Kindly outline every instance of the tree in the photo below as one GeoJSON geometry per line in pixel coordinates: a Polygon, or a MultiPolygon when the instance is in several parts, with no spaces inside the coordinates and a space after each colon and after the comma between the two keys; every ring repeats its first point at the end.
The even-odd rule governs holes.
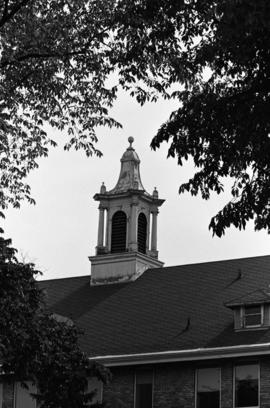
{"type": "Polygon", "coordinates": [[[225,230],[232,225],[240,229],[245,228],[247,221],[254,219],[256,230],[266,229],[270,233],[270,52],[269,42],[270,34],[270,3],[265,0],[223,0],[219,1],[205,0],[201,1],[189,0],[183,8],[183,29],[181,35],[183,50],[179,55],[179,63],[185,82],[185,89],[173,94],[181,103],[179,109],[172,113],[168,121],[162,125],[152,142],[152,148],[157,149],[163,141],[170,142],[168,156],[177,157],[179,166],[189,158],[193,159],[195,167],[199,169],[192,179],[180,186],[179,193],[188,191],[193,195],[200,193],[204,199],[208,199],[211,191],[223,192],[222,178],[229,176],[234,180],[231,190],[232,198],[218,214],[212,218],[209,227],[218,237],[224,234],[225,230]]]}
{"type": "Polygon", "coordinates": [[[16,260],[15,251],[10,247],[11,242],[0,236],[0,350],[1,370],[14,380],[24,384],[28,381],[33,382],[37,387],[38,393],[34,396],[38,399],[40,408],[78,408],[86,407],[94,393],[86,393],[87,378],[94,376],[105,382],[109,379],[109,372],[100,365],[90,363],[88,358],[80,349],[78,342],[80,333],[73,323],[64,319],[58,319],[46,309],[42,292],[38,287],[35,277],[38,273],[32,264],[21,264],[16,260]]]}
{"type": "Polygon", "coordinates": [[[48,154],[48,148],[56,143],[49,137],[46,125],[65,131],[69,136],[64,149],[84,149],[87,155],[95,154],[102,155],[95,145],[97,141],[95,127],[104,125],[120,127],[120,123],[109,116],[109,110],[117,96],[117,91],[121,87],[128,91],[142,104],[147,100],[156,100],[158,92],[166,95],[166,89],[173,77],[169,59],[177,58],[178,42],[177,32],[180,22],[175,14],[173,5],[163,0],[152,1],[148,0],[131,2],[127,0],[1,0],[0,5],[0,180],[1,185],[0,202],[3,209],[9,204],[19,206],[21,199],[25,198],[32,202],[29,185],[24,181],[29,171],[38,166],[37,159],[48,154]],[[113,72],[117,78],[116,83],[110,85],[113,72]]]}
{"type": "Polygon", "coordinates": [[[170,141],[169,156],[177,156],[180,166],[184,159],[192,158],[198,171],[193,178],[180,187],[180,192],[189,191],[193,194],[201,193],[203,198],[208,199],[212,190],[218,193],[223,191],[222,177],[233,177],[232,200],[211,220],[210,229],[220,237],[231,224],[241,229],[245,227],[247,221],[254,218],[255,229],[265,229],[269,232],[270,221],[269,202],[269,59],[269,3],[265,0],[200,0],[107,0],[80,0],[73,2],[66,0],[3,0],[0,6],[1,53],[0,58],[0,134],[1,204],[3,209],[9,204],[19,206],[20,200],[26,198],[31,201],[30,186],[24,181],[28,172],[37,166],[38,157],[47,155],[49,146],[55,144],[47,134],[45,124],[67,132],[69,136],[65,148],[84,149],[88,155],[102,153],[97,150],[95,127],[103,125],[120,127],[120,123],[109,116],[109,110],[116,98],[118,89],[123,87],[142,104],[149,100],[154,102],[159,95],[169,98],[171,84],[183,84],[185,89],[172,93],[180,102],[180,107],[160,129],[152,143],[152,148],[158,148],[163,141],[170,141]],[[112,86],[112,73],[118,78],[112,86]]]}
{"type": "MultiPolygon", "coordinates": [[[[109,110],[117,96],[117,91],[121,87],[128,91],[142,104],[147,100],[156,100],[158,92],[165,94],[171,77],[170,68],[166,61],[176,52],[178,42],[176,21],[173,13],[162,13],[167,7],[165,0],[150,1],[108,0],[1,0],[0,5],[0,203],[3,210],[10,204],[18,207],[23,197],[33,202],[30,192],[30,187],[25,181],[27,174],[38,165],[37,158],[48,155],[48,149],[56,144],[48,135],[47,125],[66,132],[68,137],[65,148],[84,149],[87,155],[100,154],[96,146],[95,127],[103,125],[120,127],[119,123],[109,116],[109,110]],[[114,72],[117,76],[117,84],[110,85],[111,76],[114,72]]],[[[79,407],[84,405],[88,396],[84,395],[87,374],[89,370],[104,379],[105,374],[98,366],[90,366],[86,357],[80,350],[77,343],[79,333],[73,325],[58,321],[47,311],[34,279],[36,272],[33,265],[17,263],[9,246],[10,242],[2,239],[0,243],[1,262],[0,267],[0,307],[2,313],[0,319],[0,358],[6,373],[12,372],[15,379],[34,381],[38,386],[41,405],[48,407],[79,407]]]]}

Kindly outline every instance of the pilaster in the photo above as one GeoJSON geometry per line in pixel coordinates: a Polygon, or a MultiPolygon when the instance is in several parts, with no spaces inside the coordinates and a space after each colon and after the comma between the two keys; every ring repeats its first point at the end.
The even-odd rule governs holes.
{"type": "Polygon", "coordinates": [[[132,202],[130,205],[130,210],[131,208],[130,214],[129,233],[129,240],[128,247],[129,251],[137,251],[138,247],[137,240],[137,227],[138,207],[138,201],[133,198],[132,202]]]}

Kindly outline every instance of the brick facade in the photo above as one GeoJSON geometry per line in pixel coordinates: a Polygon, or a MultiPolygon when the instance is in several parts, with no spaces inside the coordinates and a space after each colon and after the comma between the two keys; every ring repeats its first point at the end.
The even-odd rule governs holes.
{"type": "Polygon", "coordinates": [[[113,376],[112,381],[108,386],[104,386],[103,393],[103,401],[116,402],[115,406],[117,407],[119,401],[119,407],[121,407],[121,402],[123,402],[123,407],[129,408],[133,408],[134,394],[134,378],[135,372],[133,368],[115,368],[111,370],[113,376]]]}
{"type": "Polygon", "coordinates": [[[232,408],[233,406],[233,370],[234,364],[233,360],[228,362],[224,362],[221,366],[221,407],[224,408],[232,408]]]}
{"type": "Polygon", "coordinates": [[[260,362],[260,407],[263,408],[270,408],[270,359],[268,356],[267,358],[261,359],[260,362]]]}
{"type": "MultiPolygon", "coordinates": [[[[270,357],[261,357],[255,360],[240,359],[228,360],[221,360],[208,362],[188,363],[177,363],[152,366],[154,374],[153,379],[153,408],[195,408],[196,402],[195,390],[196,386],[196,369],[206,367],[221,367],[221,404],[220,408],[231,408],[234,406],[233,401],[233,396],[234,366],[239,363],[248,364],[252,362],[256,362],[260,364],[260,408],[270,408],[270,357]]],[[[111,368],[113,379],[109,386],[104,387],[103,397],[104,401],[109,400],[121,401],[118,407],[134,408],[134,383],[135,373],[137,368],[128,367],[120,368],[111,368]]]]}

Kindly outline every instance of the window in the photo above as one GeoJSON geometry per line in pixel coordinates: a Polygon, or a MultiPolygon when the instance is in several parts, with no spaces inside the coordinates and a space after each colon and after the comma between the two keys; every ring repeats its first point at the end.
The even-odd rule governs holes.
{"type": "Polygon", "coordinates": [[[235,408],[259,407],[259,364],[250,364],[248,365],[240,365],[235,367],[235,408]]]}
{"type": "Polygon", "coordinates": [[[111,252],[114,253],[124,252],[126,249],[126,233],[127,219],[126,214],[122,211],[118,211],[113,215],[112,219],[112,223],[111,242],[111,252]]]}
{"type": "Polygon", "coordinates": [[[94,394],[91,401],[90,400],[90,405],[100,404],[102,403],[103,395],[103,383],[95,377],[91,377],[88,381],[88,387],[87,392],[90,393],[94,393],[94,394]]]}
{"type": "Polygon", "coordinates": [[[135,376],[135,405],[134,403],[135,408],[152,408],[153,400],[153,372],[152,370],[149,370],[145,371],[137,372],[135,376]]]}
{"type": "Polygon", "coordinates": [[[38,392],[36,385],[31,382],[26,383],[28,388],[26,388],[21,384],[19,382],[15,383],[15,407],[18,408],[40,408],[41,404],[37,402],[35,398],[31,395],[33,394],[37,394],[38,392]]]}
{"type": "Polygon", "coordinates": [[[142,253],[146,253],[146,248],[147,230],[147,220],[145,214],[141,213],[140,213],[138,217],[138,251],[142,253]]]}
{"type": "Polygon", "coordinates": [[[14,408],[15,404],[15,399],[14,394],[15,396],[15,391],[14,382],[9,382],[5,381],[0,384],[0,408],[14,408]]]}
{"type": "Polygon", "coordinates": [[[197,400],[196,408],[220,408],[220,368],[203,368],[197,370],[197,382],[196,380],[197,387],[196,402],[197,400]]]}
{"type": "Polygon", "coordinates": [[[248,328],[253,327],[258,327],[262,325],[263,323],[263,316],[262,309],[263,309],[262,305],[253,305],[251,306],[245,306],[243,309],[243,326],[248,328]]]}

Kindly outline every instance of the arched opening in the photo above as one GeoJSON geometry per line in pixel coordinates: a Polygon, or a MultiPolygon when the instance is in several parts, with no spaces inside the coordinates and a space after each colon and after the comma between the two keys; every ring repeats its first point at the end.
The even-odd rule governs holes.
{"type": "Polygon", "coordinates": [[[111,242],[111,252],[114,253],[122,252],[126,251],[126,235],[127,219],[126,214],[122,211],[118,211],[113,215],[112,219],[112,223],[111,242]]]}
{"type": "Polygon", "coordinates": [[[138,245],[138,251],[142,253],[146,253],[146,249],[147,231],[147,221],[146,217],[144,213],[140,213],[138,217],[138,235],[137,239],[138,245]]]}

